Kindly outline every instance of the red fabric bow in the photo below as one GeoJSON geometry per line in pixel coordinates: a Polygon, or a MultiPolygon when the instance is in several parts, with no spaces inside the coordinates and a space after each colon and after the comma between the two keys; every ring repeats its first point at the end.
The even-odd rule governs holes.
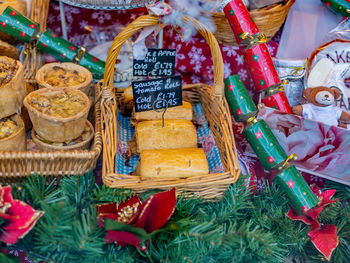
{"type": "Polygon", "coordinates": [[[21,201],[17,200],[13,200],[11,192],[11,187],[0,187],[0,217],[8,221],[3,226],[4,233],[0,233],[0,241],[10,244],[16,244],[19,238],[23,238],[34,226],[39,218],[43,215],[43,212],[35,210],[27,204],[21,201]]]}
{"type": "Polygon", "coordinates": [[[338,245],[339,241],[337,234],[337,226],[328,224],[322,225],[318,222],[317,216],[322,212],[324,207],[327,205],[338,201],[340,199],[331,200],[336,191],[335,189],[325,191],[322,193],[318,186],[314,185],[309,186],[313,192],[317,196],[321,203],[316,207],[308,211],[301,215],[297,215],[291,208],[287,214],[290,219],[295,220],[301,220],[306,224],[312,226],[308,234],[311,240],[314,245],[326,258],[329,261],[333,252],[338,245]]]}
{"type": "Polygon", "coordinates": [[[99,225],[106,228],[106,219],[113,220],[112,227],[107,227],[107,233],[105,237],[105,243],[111,243],[116,242],[118,245],[123,246],[129,244],[135,246],[141,250],[146,250],[148,246],[141,246],[141,241],[149,238],[149,234],[163,227],[168,221],[175,209],[176,205],[176,196],[175,189],[172,190],[151,195],[143,204],[137,195],[118,205],[115,203],[102,204],[97,207],[99,218],[99,225]]]}

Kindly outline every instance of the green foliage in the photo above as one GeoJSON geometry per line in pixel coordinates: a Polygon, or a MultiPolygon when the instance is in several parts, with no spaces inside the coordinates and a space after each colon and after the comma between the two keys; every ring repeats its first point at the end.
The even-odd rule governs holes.
{"type": "MultiPolygon", "coordinates": [[[[178,198],[176,210],[170,221],[162,231],[153,233],[150,238],[149,249],[144,253],[131,246],[121,247],[114,244],[104,244],[105,232],[98,225],[95,204],[111,202],[120,203],[133,195],[132,191],[121,189],[111,189],[104,186],[97,186],[91,172],[83,176],[76,176],[64,178],[59,182],[55,180],[48,182],[44,177],[32,176],[21,185],[13,186],[13,194],[15,198],[23,200],[45,213],[29,234],[14,247],[25,250],[31,258],[51,262],[117,263],[146,262],[207,262],[285,262],[285,258],[300,260],[306,262],[320,262],[324,259],[311,243],[307,234],[310,227],[299,221],[293,221],[286,217],[289,202],[284,197],[282,190],[265,182],[265,189],[254,195],[245,185],[243,175],[235,185],[230,185],[221,200],[208,202],[196,197],[186,198],[182,195],[178,198]]],[[[350,189],[340,184],[328,183],[328,187],[337,189],[336,198],[341,198],[341,202],[327,206],[319,218],[322,224],[334,224],[338,226],[339,244],[332,258],[332,262],[346,262],[350,257],[350,189]]],[[[156,191],[151,191],[141,195],[143,201],[156,191]]],[[[121,227],[111,224],[110,228],[121,227]]]]}

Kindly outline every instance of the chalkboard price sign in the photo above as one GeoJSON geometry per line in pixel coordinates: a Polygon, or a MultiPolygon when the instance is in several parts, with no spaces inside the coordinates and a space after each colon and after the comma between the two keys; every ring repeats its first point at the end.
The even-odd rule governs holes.
{"type": "Polygon", "coordinates": [[[168,108],[182,105],[182,81],[181,76],[173,76],[175,77],[160,78],[151,80],[137,81],[132,82],[133,94],[134,99],[135,111],[138,112],[168,108]]]}
{"type": "Polygon", "coordinates": [[[150,76],[148,77],[173,76],[175,73],[175,65],[176,49],[148,49],[147,55],[144,60],[133,60],[133,75],[136,76],[150,76]]]}

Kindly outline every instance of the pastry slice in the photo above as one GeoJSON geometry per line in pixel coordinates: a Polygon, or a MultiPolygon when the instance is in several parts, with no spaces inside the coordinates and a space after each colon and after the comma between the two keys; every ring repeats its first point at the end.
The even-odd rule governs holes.
{"type": "Polygon", "coordinates": [[[197,148],[197,136],[196,129],[192,122],[187,120],[164,120],[164,127],[162,120],[154,120],[152,121],[146,121],[137,123],[135,128],[135,132],[137,147],[137,152],[139,153],[144,150],[161,149],[189,148],[197,148]]]}
{"type": "Polygon", "coordinates": [[[208,161],[205,154],[203,150],[198,148],[185,148],[183,149],[167,149],[149,150],[145,150],[141,152],[136,172],[139,177],[144,178],[184,178],[192,176],[201,175],[205,175],[209,173],[208,161]]]}

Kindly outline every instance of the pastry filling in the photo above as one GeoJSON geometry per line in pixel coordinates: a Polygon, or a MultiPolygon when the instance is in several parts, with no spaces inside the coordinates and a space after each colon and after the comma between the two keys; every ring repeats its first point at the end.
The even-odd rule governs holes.
{"type": "Polygon", "coordinates": [[[14,121],[10,118],[5,118],[0,120],[0,139],[2,139],[8,137],[14,133],[18,130],[19,130],[20,126],[14,121]]]}
{"type": "Polygon", "coordinates": [[[44,78],[45,82],[52,86],[56,87],[60,87],[75,86],[82,84],[87,79],[85,78],[87,77],[75,70],[71,70],[58,66],[54,66],[51,71],[47,72],[44,78]]]}
{"type": "Polygon", "coordinates": [[[91,135],[91,131],[92,132],[89,126],[87,124],[82,134],[77,138],[73,140],[65,142],[54,142],[48,141],[37,134],[36,135],[39,140],[47,144],[49,144],[55,146],[71,146],[82,142],[88,140],[91,135]]]}
{"type": "Polygon", "coordinates": [[[8,83],[15,75],[19,67],[16,61],[11,62],[11,61],[0,60],[0,85],[2,85],[8,83]]]}
{"type": "Polygon", "coordinates": [[[45,114],[55,117],[66,118],[74,116],[83,110],[86,106],[86,101],[80,96],[76,94],[63,91],[61,92],[57,92],[42,94],[35,94],[30,98],[29,103],[37,110],[45,114]]]}

